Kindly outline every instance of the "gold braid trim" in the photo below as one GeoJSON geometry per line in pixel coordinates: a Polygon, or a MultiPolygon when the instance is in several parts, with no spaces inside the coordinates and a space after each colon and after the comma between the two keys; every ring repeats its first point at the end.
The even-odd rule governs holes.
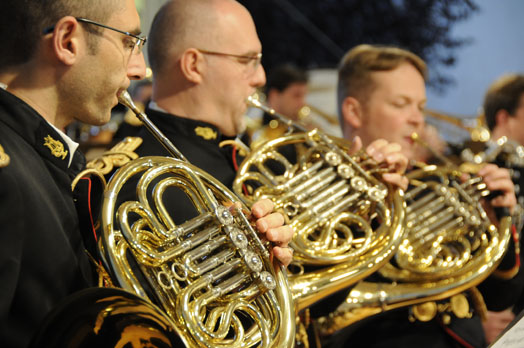
{"type": "Polygon", "coordinates": [[[126,137],[125,139],[115,145],[114,147],[102,154],[102,156],[91,161],[85,166],[89,169],[94,169],[100,172],[104,175],[111,173],[115,167],[120,167],[139,157],[134,151],[140,146],[143,140],[138,137],[126,137]]]}
{"type": "Polygon", "coordinates": [[[308,336],[306,324],[303,323],[303,322],[298,315],[296,318],[296,333],[295,340],[297,345],[305,348],[309,348],[309,338],[308,336]]]}
{"type": "Polygon", "coordinates": [[[234,140],[224,140],[219,143],[219,147],[222,148],[228,146],[236,147],[239,155],[245,157],[251,151],[242,142],[234,140]]]}
{"type": "Polygon", "coordinates": [[[514,228],[515,224],[511,228],[514,245],[515,263],[513,267],[507,270],[500,270],[496,269],[492,274],[498,278],[505,280],[513,279],[517,274],[519,270],[520,266],[520,245],[519,234],[514,228]]]}
{"type": "Polygon", "coordinates": [[[498,278],[505,280],[508,280],[514,278],[517,274],[519,270],[519,267],[516,263],[511,269],[505,270],[495,270],[492,274],[498,278]]]}
{"type": "Polygon", "coordinates": [[[487,314],[488,310],[482,295],[480,291],[475,287],[469,289],[469,291],[474,307],[482,321],[485,322],[487,319],[487,314]]]}
{"type": "Polygon", "coordinates": [[[114,288],[116,287],[113,283],[109,275],[109,274],[101,262],[97,261],[86,249],[85,251],[88,257],[96,269],[98,276],[98,287],[105,287],[114,288]]]}

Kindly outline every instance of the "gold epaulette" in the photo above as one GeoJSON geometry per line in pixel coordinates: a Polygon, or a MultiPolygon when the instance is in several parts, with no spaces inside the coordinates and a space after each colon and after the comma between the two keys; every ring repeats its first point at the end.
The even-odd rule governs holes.
{"type": "Polygon", "coordinates": [[[0,144],[0,168],[6,167],[8,166],[10,162],[10,158],[9,155],[6,154],[2,146],[0,144]]]}
{"type": "Polygon", "coordinates": [[[105,175],[111,173],[115,167],[120,167],[139,157],[134,151],[140,146],[143,140],[138,137],[127,137],[109,150],[103,153],[102,156],[91,161],[86,165],[87,168],[96,170],[105,175]]]}
{"type": "Polygon", "coordinates": [[[469,289],[469,293],[476,311],[478,315],[484,323],[487,319],[487,313],[488,311],[487,306],[481,293],[476,287],[473,287],[469,289]]]}

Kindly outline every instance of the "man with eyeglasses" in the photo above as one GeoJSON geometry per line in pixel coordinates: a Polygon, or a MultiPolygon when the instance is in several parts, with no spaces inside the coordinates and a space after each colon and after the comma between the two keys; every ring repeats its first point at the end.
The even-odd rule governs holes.
{"type": "MultiPolygon", "coordinates": [[[[265,75],[260,63],[262,55],[261,48],[251,16],[245,8],[234,0],[179,0],[167,2],[158,12],[152,25],[153,45],[148,51],[154,75],[153,90],[154,95],[146,113],[159,129],[166,135],[191,163],[204,170],[230,188],[235,176],[234,162],[240,163],[230,147],[222,148],[219,144],[225,140],[232,140],[245,129],[244,116],[247,107],[244,100],[265,82],[265,75]]],[[[291,262],[292,250],[286,246],[292,236],[292,229],[285,225],[282,214],[272,212],[273,204],[268,200],[262,200],[254,204],[251,211],[255,218],[259,231],[266,234],[267,238],[275,243],[273,253],[285,266],[291,262]]],[[[167,208],[172,209],[175,223],[181,223],[197,215],[193,206],[184,194],[168,192],[163,198],[167,208]]],[[[139,156],[158,155],[169,156],[165,149],[145,128],[137,134],[144,140],[136,152],[139,156]]]]}
{"type": "Polygon", "coordinates": [[[1,0],[0,5],[0,24],[3,48],[0,57],[0,80],[5,86],[0,91],[0,284],[0,342],[3,347],[26,347],[47,313],[65,297],[81,289],[95,285],[94,278],[79,228],[79,221],[71,188],[72,179],[83,168],[84,160],[75,143],[65,133],[64,128],[75,119],[90,124],[99,125],[109,121],[111,109],[117,104],[117,95],[128,87],[131,79],[144,78],[145,64],[141,51],[145,38],[140,37],[140,20],[133,0],[102,0],[80,1],[58,0],[1,0]]]}

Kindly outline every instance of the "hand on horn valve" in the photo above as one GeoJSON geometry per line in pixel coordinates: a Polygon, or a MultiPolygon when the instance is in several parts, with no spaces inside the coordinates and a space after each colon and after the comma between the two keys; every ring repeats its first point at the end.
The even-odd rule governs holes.
{"type": "Polygon", "coordinates": [[[406,190],[408,186],[408,180],[404,175],[407,167],[408,161],[407,157],[401,152],[401,144],[390,142],[384,139],[378,139],[369,144],[366,149],[366,153],[378,163],[388,170],[387,172],[382,175],[385,181],[402,189],[406,190]]]}
{"type": "Polygon", "coordinates": [[[511,179],[509,171],[505,168],[501,168],[494,164],[487,164],[479,170],[477,174],[482,177],[484,182],[487,186],[487,189],[493,193],[496,193],[485,208],[490,216],[492,216],[490,210],[496,207],[507,208],[511,214],[516,205],[515,187],[511,179]]]}
{"type": "Polygon", "coordinates": [[[287,246],[293,236],[293,229],[288,225],[284,224],[284,218],[282,214],[273,211],[274,205],[272,201],[268,199],[262,199],[253,204],[251,211],[256,221],[256,226],[259,232],[264,233],[267,239],[277,245],[273,247],[273,254],[284,266],[288,266],[292,260],[293,256],[293,249],[287,246]]]}

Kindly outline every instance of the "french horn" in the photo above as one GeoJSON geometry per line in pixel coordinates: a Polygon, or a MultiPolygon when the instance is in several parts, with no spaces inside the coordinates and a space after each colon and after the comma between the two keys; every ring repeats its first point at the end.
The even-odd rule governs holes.
{"type": "Polygon", "coordinates": [[[422,165],[407,174],[410,185],[404,197],[407,205],[406,218],[406,230],[402,242],[393,259],[377,272],[382,280],[374,282],[366,279],[354,286],[345,301],[330,315],[317,319],[319,330],[322,335],[328,335],[368,317],[393,309],[410,306],[412,310],[413,320],[428,321],[436,316],[440,308],[436,301],[449,299],[450,308],[446,308],[458,317],[466,317],[470,314],[467,300],[461,293],[476,286],[491,274],[501,261],[509,245],[511,220],[510,216],[503,216],[497,227],[492,223],[479,201],[490,194],[481,178],[473,175],[465,181],[461,180],[466,172],[470,172],[471,166],[449,166],[422,165]]]}
{"type": "Polygon", "coordinates": [[[338,291],[346,288],[380,268],[394,255],[402,237],[404,218],[404,203],[401,190],[393,190],[379,179],[380,167],[363,152],[349,156],[347,145],[343,140],[330,137],[317,129],[309,131],[267,107],[254,98],[248,98],[248,105],[259,108],[273,115],[290,128],[287,134],[259,145],[246,157],[240,166],[232,189],[248,206],[257,200],[263,198],[271,199],[296,232],[290,244],[295,251],[289,279],[297,312],[338,291]],[[296,162],[289,160],[278,151],[289,145],[299,147],[296,162]]]}
{"type": "Polygon", "coordinates": [[[294,315],[292,298],[284,269],[271,260],[267,244],[260,239],[245,213],[247,209],[231,191],[211,176],[187,162],[184,157],[174,146],[134,104],[126,92],[119,97],[119,102],[130,108],[145,125],[175,158],[159,157],[144,157],[131,161],[116,172],[105,189],[101,218],[102,236],[100,246],[102,257],[115,284],[158,305],[175,324],[175,330],[187,347],[292,347],[294,340],[294,315]],[[173,188],[184,193],[198,212],[198,216],[179,224],[175,224],[176,211],[172,211],[164,203],[166,191],[173,188]],[[134,197],[122,200],[120,193],[127,184],[136,187],[134,197]]]}

